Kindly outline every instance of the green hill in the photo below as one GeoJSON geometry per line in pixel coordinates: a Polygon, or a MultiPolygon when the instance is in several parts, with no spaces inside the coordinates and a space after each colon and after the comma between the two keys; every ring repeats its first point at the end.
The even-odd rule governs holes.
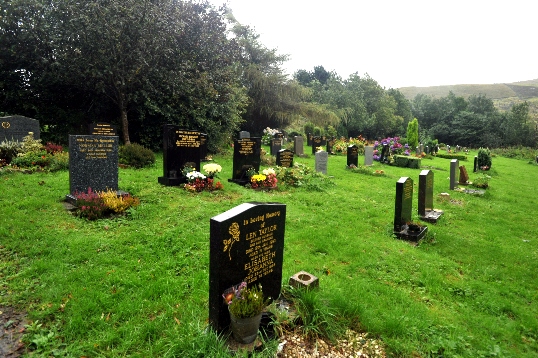
{"type": "Polygon", "coordinates": [[[492,99],[496,107],[502,111],[508,111],[514,105],[526,100],[529,104],[531,117],[538,123],[538,79],[518,82],[498,84],[464,84],[440,86],[422,87],[403,87],[398,89],[407,99],[412,100],[419,94],[424,94],[436,97],[445,97],[451,92],[458,96],[468,97],[472,95],[477,95],[482,94],[492,99]]]}

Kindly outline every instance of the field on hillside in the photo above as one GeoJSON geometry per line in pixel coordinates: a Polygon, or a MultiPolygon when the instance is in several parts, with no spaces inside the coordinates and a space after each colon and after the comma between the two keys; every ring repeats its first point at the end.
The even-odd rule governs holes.
{"type": "MultiPolygon", "coordinates": [[[[392,237],[396,181],[403,176],[414,180],[413,216],[416,221],[419,170],[394,167],[375,163],[372,169],[385,171],[381,176],[359,174],[346,169],[346,156],[330,156],[327,182],[309,189],[282,186],[270,192],[256,191],[226,182],[232,171],[232,155],[215,155],[213,160],[222,166],[223,191],[191,193],[181,188],[162,186],[156,180],[162,173],[162,154],[155,167],[146,169],[119,169],[119,187],[141,199],[141,205],[123,217],[88,222],[67,212],[62,202],[69,189],[69,172],[0,175],[0,306],[27,312],[29,323],[25,338],[36,356],[96,357],[229,357],[223,342],[207,329],[208,309],[209,219],[244,202],[279,202],[287,205],[283,274],[284,285],[292,274],[304,270],[321,278],[317,296],[334,315],[335,322],[381,339],[389,357],[536,357],[538,353],[538,222],[536,218],[538,165],[522,160],[494,157],[486,195],[475,196],[449,190],[450,159],[422,159],[422,168],[434,171],[434,206],[445,212],[438,224],[429,224],[428,236],[416,246],[392,237]],[[444,200],[438,194],[449,191],[450,199],[444,200]]],[[[274,357],[276,345],[267,345],[267,349],[254,356],[274,357]]],[[[314,168],[313,156],[295,160],[314,168]]],[[[474,181],[471,159],[463,163],[474,181]]]]}

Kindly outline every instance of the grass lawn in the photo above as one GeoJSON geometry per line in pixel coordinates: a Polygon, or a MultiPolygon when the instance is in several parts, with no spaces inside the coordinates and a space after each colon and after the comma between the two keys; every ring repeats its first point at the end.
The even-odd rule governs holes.
{"type": "MultiPolygon", "coordinates": [[[[141,199],[141,205],[124,217],[89,221],[74,216],[65,210],[62,201],[69,190],[69,172],[0,175],[0,306],[9,306],[28,313],[29,324],[25,337],[37,356],[104,357],[230,357],[221,339],[207,330],[208,311],[209,219],[244,202],[279,202],[287,205],[283,282],[301,269],[320,277],[319,297],[342,319],[340,323],[382,339],[389,357],[538,357],[538,193],[537,188],[538,166],[523,160],[494,157],[489,188],[482,197],[451,191],[449,200],[441,200],[437,194],[449,191],[450,159],[422,159],[422,166],[432,169],[435,176],[434,205],[445,213],[437,224],[428,224],[428,235],[417,247],[392,237],[396,180],[405,175],[414,181],[413,217],[416,221],[419,170],[375,164],[373,169],[386,171],[384,176],[366,175],[345,170],[346,156],[329,157],[328,172],[335,184],[320,191],[284,187],[268,192],[250,190],[228,182],[232,171],[232,155],[216,155],[213,160],[222,165],[224,190],[194,194],[177,187],[162,186],[156,180],[162,173],[162,156],[157,157],[157,167],[140,170],[119,168],[119,187],[141,199]]],[[[471,152],[465,164],[472,182],[472,157],[477,153],[471,152]]],[[[295,159],[314,168],[314,157],[295,159]]],[[[273,356],[275,344],[258,356],[273,356]]]]}

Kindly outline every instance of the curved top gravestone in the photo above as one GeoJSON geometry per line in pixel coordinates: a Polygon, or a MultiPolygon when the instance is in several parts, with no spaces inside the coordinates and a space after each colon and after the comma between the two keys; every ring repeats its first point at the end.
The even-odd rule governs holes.
{"type": "Polygon", "coordinates": [[[13,116],[0,117],[0,141],[22,141],[25,136],[26,136],[32,131],[34,139],[40,139],[40,132],[39,121],[35,119],[17,115],[13,116]]]}

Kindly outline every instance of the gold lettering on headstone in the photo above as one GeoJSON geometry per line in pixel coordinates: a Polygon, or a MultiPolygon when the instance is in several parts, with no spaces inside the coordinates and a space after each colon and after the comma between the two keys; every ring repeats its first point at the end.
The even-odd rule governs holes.
{"type": "Polygon", "coordinates": [[[6,121],[4,122],[2,122],[2,127],[6,129],[10,128],[10,123],[6,121]]]}
{"type": "Polygon", "coordinates": [[[254,146],[255,142],[253,141],[238,141],[239,148],[238,152],[243,155],[254,154],[254,146]]]}
{"type": "Polygon", "coordinates": [[[106,139],[90,138],[80,137],[76,139],[78,146],[78,151],[81,153],[85,153],[85,159],[108,159],[108,153],[113,152],[113,147],[114,139],[106,139]]]}
{"type": "Polygon", "coordinates": [[[200,136],[199,132],[198,134],[193,132],[178,130],[176,130],[176,135],[177,133],[178,138],[176,141],[176,146],[178,147],[191,148],[197,148],[199,147],[201,142],[200,140],[200,136]]]}
{"type": "Polygon", "coordinates": [[[404,200],[413,198],[412,197],[413,189],[411,182],[406,182],[406,183],[403,189],[404,199],[404,200]]]}
{"type": "Polygon", "coordinates": [[[276,216],[280,216],[280,211],[272,213],[266,213],[265,217],[261,216],[249,219],[249,223],[261,222],[259,229],[253,231],[247,235],[250,244],[245,253],[249,257],[250,261],[244,264],[244,268],[246,276],[244,280],[247,284],[255,281],[273,272],[276,265],[274,261],[276,254],[274,247],[276,240],[273,233],[278,229],[277,224],[266,226],[264,220],[276,216]]]}

